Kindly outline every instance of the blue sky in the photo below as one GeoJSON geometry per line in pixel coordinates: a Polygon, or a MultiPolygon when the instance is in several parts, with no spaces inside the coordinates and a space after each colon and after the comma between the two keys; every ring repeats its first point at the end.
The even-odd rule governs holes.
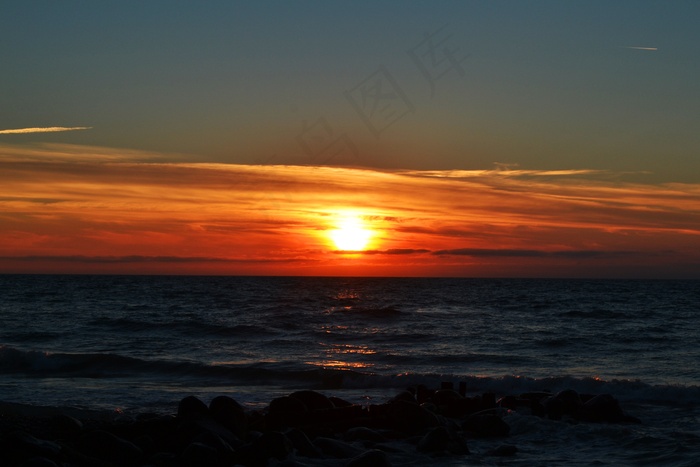
{"type": "Polygon", "coordinates": [[[0,17],[0,61],[3,65],[0,128],[56,126],[89,126],[88,131],[3,137],[5,143],[47,141],[181,153],[190,159],[237,163],[312,163],[324,160],[299,142],[304,129],[316,124],[331,139],[343,136],[355,148],[338,161],[373,167],[485,169],[500,161],[527,169],[607,169],[617,171],[653,171],[652,178],[667,181],[697,181],[700,106],[697,21],[700,11],[698,2],[601,1],[341,2],[37,2],[5,2],[0,17]],[[345,94],[365,81],[382,66],[402,91],[411,109],[377,135],[369,129],[345,94]],[[454,52],[461,68],[429,70],[445,74],[430,83],[408,52],[419,49],[427,33],[454,52]]]}

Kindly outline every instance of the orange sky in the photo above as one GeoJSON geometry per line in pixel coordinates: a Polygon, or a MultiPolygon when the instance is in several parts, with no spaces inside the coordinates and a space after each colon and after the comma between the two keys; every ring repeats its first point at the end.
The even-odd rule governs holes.
{"type": "Polygon", "coordinates": [[[189,163],[174,156],[93,147],[60,145],[10,146],[0,146],[0,273],[31,272],[311,275],[607,277],[700,277],[700,184],[648,184],[627,182],[624,174],[584,170],[394,171],[325,167],[189,163]],[[373,234],[365,252],[349,254],[338,251],[329,233],[352,214],[373,234]]]}

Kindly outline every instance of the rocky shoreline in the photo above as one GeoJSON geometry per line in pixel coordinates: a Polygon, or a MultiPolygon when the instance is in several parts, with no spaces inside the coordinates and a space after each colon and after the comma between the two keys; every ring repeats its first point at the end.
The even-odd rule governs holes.
{"type": "Polygon", "coordinates": [[[304,466],[326,466],[362,467],[413,464],[410,459],[422,459],[420,466],[433,460],[469,458],[471,441],[485,438],[498,440],[494,447],[478,455],[504,457],[518,456],[517,437],[510,436],[510,427],[503,417],[515,411],[566,423],[641,423],[639,419],[625,414],[616,399],[610,394],[587,395],[568,390],[553,394],[542,392],[498,397],[490,393],[468,397],[462,384],[456,391],[450,383],[443,383],[441,388],[412,387],[382,404],[360,405],[310,390],[301,390],[273,400],[264,410],[248,410],[228,396],[218,396],[207,404],[192,395],[180,400],[176,415],[144,414],[134,418],[66,408],[46,408],[0,402],[0,465],[11,467],[109,467],[151,466],[155,467],[304,466]]]}

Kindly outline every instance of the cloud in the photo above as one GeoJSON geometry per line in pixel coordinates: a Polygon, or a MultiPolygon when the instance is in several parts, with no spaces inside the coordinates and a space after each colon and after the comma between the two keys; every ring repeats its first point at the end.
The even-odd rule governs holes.
{"type": "Polygon", "coordinates": [[[381,274],[438,274],[443,271],[458,275],[479,275],[478,267],[502,268],[505,273],[516,273],[509,266],[547,264],[612,266],[638,270],[647,264],[664,262],[669,269],[682,258],[690,264],[700,263],[700,184],[626,182],[614,172],[579,169],[566,170],[400,171],[281,165],[244,165],[184,162],[182,156],[104,148],[61,145],[0,146],[0,257],[36,271],[45,260],[59,268],[59,263],[112,270],[122,263],[121,271],[160,267],[166,271],[202,270],[250,273],[319,274],[366,274],[381,266],[381,274]],[[362,252],[337,252],[327,233],[337,227],[339,212],[356,211],[374,234],[369,250],[362,252]]]}
{"type": "MultiPolygon", "coordinates": [[[[516,257],[539,258],[563,258],[578,259],[602,257],[608,258],[612,257],[643,255],[640,252],[632,251],[614,251],[592,250],[571,250],[549,251],[526,249],[485,249],[463,248],[462,249],[440,250],[433,252],[434,255],[450,255],[480,257],[516,257]]],[[[643,254],[647,256],[648,252],[643,254]]]]}
{"type": "Polygon", "coordinates": [[[40,133],[44,133],[61,132],[72,131],[85,130],[92,129],[92,127],[31,127],[33,128],[10,129],[0,130],[0,134],[17,134],[40,133]]]}
{"type": "Polygon", "coordinates": [[[376,250],[364,250],[358,251],[334,250],[333,253],[336,254],[352,254],[375,255],[404,255],[421,254],[430,253],[430,250],[424,249],[394,248],[396,249],[376,250]]]}
{"type": "Polygon", "coordinates": [[[260,263],[286,263],[293,262],[293,259],[251,259],[207,257],[155,256],[143,256],[139,255],[123,256],[94,256],[72,255],[57,256],[45,255],[31,255],[27,256],[8,256],[0,257],[0,261],[41,262],[84,263],[111,264],[152,263],[233,263],[246,264],[251,263],[255,264],[260,263]]]}
{"type": "Polygon", "coordinates": [[[629,46],[622,46],[622,48],[638,50],[649,51],[658,51],[658,48],[656,47],[647,47],[629,46]]]}

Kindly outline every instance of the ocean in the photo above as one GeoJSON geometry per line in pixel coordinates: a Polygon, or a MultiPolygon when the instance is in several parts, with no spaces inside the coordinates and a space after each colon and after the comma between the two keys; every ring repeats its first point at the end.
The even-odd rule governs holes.
{"type": "Polygon", "coordinates": [[[470,396],[492,391],[499,397],[533,391],[573,390],[589,394],[609,393],[618,399],[624,411],[642,420],[641,424],[594,424],[549,420],[516,411],[504,415],[512,431],[507,443],[517,446],[518,454],[508,458],[491,458],[484,454],[504,440],[469,440],[471,455],[416,460],[410,456],[398,456],[398,465],[700,465],[700,281],[396,278],[0,275],[0,401],[33,405],[71,407],[123,414],[174,413],[181,398],[192,394],[207,402],[217,395],[229,395],[251,410],[263,409],[272,399],[300,389],[311,389],[360,404],[380,404],[409,386],[421,384],[436,388],[444,382],[464,383],[470,396]]]}

